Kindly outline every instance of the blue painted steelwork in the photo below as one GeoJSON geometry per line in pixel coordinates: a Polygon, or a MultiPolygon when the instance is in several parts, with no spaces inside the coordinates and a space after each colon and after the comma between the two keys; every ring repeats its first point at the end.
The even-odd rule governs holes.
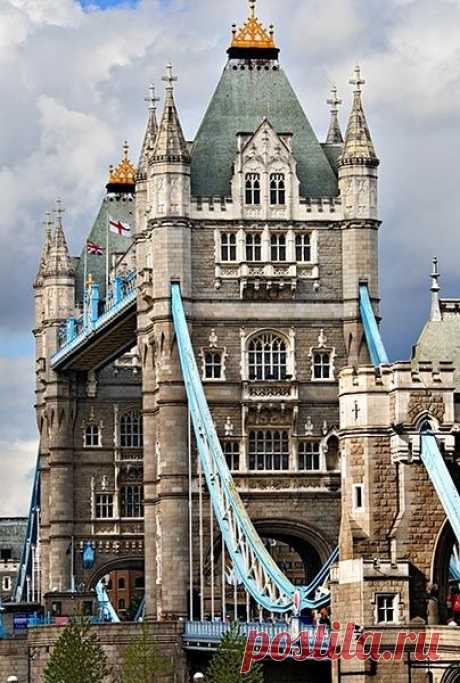
{"type": "Polygon", "coordinates": [[[421,457],[440,500],[443,506],[457,540],[460,544],[460,496],[447,467],[437,441],[434,435],[429,433],[422,433],[421,438],[421,457]]]}
{"type": "Polygon", "coordinates": [[[136,284],[136,273],[132,272],[125,277],[117,276],[109,292],[104,311],[99,315],[100,304],[99,289],[99,284],[92,284],[87,302],[86,311],[84,315],[77,319],[72,317],[67,320],[60,329],[58,335],[59,350],[51,358],[51,367],[55,367],[89,340],[93,335],[107,324],[113,321],[135,302],[137,295],[136,284]]]}
{"type": "Polygon", "coordinates": [[[84,547],[82,555],[83,566],[85,570],[91,569],[94,565],[96,557],[96,554],[90,542],[86,542],[84,547]]]}
{"type": "Polygon", "coordinates": [[[337,548],[319,574],[309,586],[295,587],[282,572],[269,554],[251,521],[237,490],[225,459],[204,392],[191,341],[181,297],[180,285],[172,284],[172,312],[184,382],[201,463],[217,520],[230,558],[240,580],[246,590],[262,608],[274,613],[295,612],[319,607],[329,602],[329,595],[323,595],[316,599],[312,595],[327,578],[331,566],[339,556],[337,548]]]}
{"type": "Polygon", "coordinates": [[[24,594],[26,582],[26,578],[32,576],[32,548],[37,542],[39,534],[40,489],[40,455],[38,455],[36,463],[31,500],[24,544],[21,558],[21,562],[18,568],[18,572],[15,590],[15,602],[22,602],[25,598],[24,594]]]}
{"type": "Polygon", "coordinates": [[[360,285],[360,312],[367,344],[373,365],[377,367],[383,364],[388,364],[389,360],[382,340],[370,299],[368,285],[360,285]]]}
{"type": "Polygon", "coordinates": [[[451,578],[455,581],[456,581],[460,582],[460,565],[458,564],[458,560],[453,556],[450,561],[449,570],[451,578]]]}
{"type": "MultiPolygon", "coordinates": [[[[318,647],[321,636],[321,651],[325,652],[329,645],[329,630],[324,627],[319,631],[315,625],[298,623],[298,619],[290,623],[286,622],[261,622],[247,623],[239,622],[238,626],[240,635],[247,637],[250,631],[256,631],[260,633],[268,633],[271,643],[276,636],[289,633],[293,639],[298,637],[299,633],[308,634],[308,642],[312,655],[314,646],[318,647]]],[[[225,634],[233,628],[232,622],[190,622],[186,622],[183,638],[186,649],[216,649],[225,634]]],[[[306,647],[306,639],[304,635],[303,640],[303,647],[306,647]]]]}
{"type": "Polygon", "coordinates": [[[120,623],[120,619],[108,597],[106,586],[102,578],[96,585],[96,593],[99,610],[99,616],[102,622],[120,623]]]}
{"type": "Polygon", "coordinates": [[[3,616],[4,608],[0,597],[0,640],[6,639],[8,636],[8,634],[4,625],[3,618],[3,616]]]}

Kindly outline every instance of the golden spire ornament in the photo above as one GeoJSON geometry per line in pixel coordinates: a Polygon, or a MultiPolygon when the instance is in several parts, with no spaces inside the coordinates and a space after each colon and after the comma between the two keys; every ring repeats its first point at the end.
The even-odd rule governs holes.
{"type": "Polygon", "coordinates": [[[136,172],[136,168],[129,159],[129,144],[125,141],[123,148],[123,158],[119,165],[115,168],[111,166],[109,170],[109,174],[108,185],[113,186],[130,186],[135,184],[136,172]]]}
{"type": "Polygon", "coordinates": [[[231,46],[233,48],[251,49],[255,48],[262,49],[276,49],[276,45],[274,39],[274,27],[270,26],[269,31],[266,30],[256,16],[256,0],[250,0],[249,4],[250,12],[250,16],[241,29],[238,31],[235,24],[233,28],[233,38],[231,46]]]}

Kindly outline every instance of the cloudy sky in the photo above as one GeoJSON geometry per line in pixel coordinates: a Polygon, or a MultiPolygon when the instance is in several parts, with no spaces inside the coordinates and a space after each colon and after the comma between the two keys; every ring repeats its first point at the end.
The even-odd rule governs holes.
{"type": "MultiPolygon", "coordinates": [[[[60,195],[66,206],[65,225],[72,252],[77,253],[102,197],[108,165],[119,160],[123,139],[129,139],[136,158],[146,122],[145,95],[149,82],[160,83],[165,64],[172,59],[180,78],[176,97],[187,136],[192,139],[224,65],[232,22],[241,22],[247,14],[247,0],[134,0],[127,2],[109,0],[0,0],[0,188],[0,231],[2,243],[0,254],[0,462],[1,466],[0,515],[25,514],[30,493],[30,477],[37,446],[33,408],[32,282],[40,250],[43,214],[60,195]]],[[[374,141],[381,160],[381,273],[385,340],[393,360],[407,358],[428,312],[430,261],[435,253],[440,259],[444,295],[460,295],[459,259],[460,103],[460,0],[258,0],[258,15],[266,21],[275,23],[282,61],[319,137],[324,138],[328,123],[327,96],[335,82],[344,101],[341,116],[343,127],[352,101],[349,80],[356,62],[360,62],[366,79],[365,102],[374,141]]]]}

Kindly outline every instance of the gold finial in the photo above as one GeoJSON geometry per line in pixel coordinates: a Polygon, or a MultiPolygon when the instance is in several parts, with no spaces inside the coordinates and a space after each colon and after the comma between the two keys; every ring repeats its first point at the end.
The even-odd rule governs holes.
{"type": "Polygon", "coordinates": [[[110,166],[108,184],[111,185],[134,185],[137,171],[135,167],[129,159],[129,146],[127,141],[125,141],[123,147],[123,159],[117,167],[110,166]]]}
{"type": "Polygon", "coordinates": [[[93,282],[93,277],[92,273],[89,273],[87,277],[87,287],[90,288],[92,286],[93,282]]]}
{"type": "Polygon", "coordinates": [[[276,49],[276,45],[274,39],[274,27],[271,25],[268,32],[259,21],[256,15],[256,0],[250,0],[249,4],[250,12],[250,16],[238,33],[235,24],[233,27],[233,38],[231,47],[236,48],[249,48],[276,49]]]}
{"type": "Polygon", "coordinates": [[[361,69],[359,65],[358,64],[355,68],[354,72],[355,76],[349,82],[350,84],[355,86],[355,93],[361,93],[362,89],[361,86],[365,85],[366,81],[361,77],[361,69]]]}

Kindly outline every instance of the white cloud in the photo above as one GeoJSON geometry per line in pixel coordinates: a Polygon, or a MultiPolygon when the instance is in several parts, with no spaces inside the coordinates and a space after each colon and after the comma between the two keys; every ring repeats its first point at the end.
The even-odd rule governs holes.
{"type": "Polygon", "coordinates": [[[27,516],[29,507],[32,487],[33,475],[37,457],[38,441],[22,441],[6,442],[0,439],[0,454],[2,473],[2,482],[0,498],[0,516],[27,516]]]}

